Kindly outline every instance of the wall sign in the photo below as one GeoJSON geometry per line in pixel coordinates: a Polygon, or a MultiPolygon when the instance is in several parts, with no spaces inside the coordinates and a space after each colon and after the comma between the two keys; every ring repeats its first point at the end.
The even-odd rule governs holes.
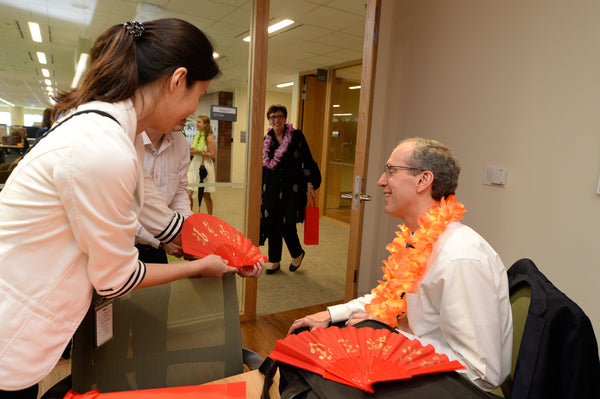
{"type": "Polygon", "coordinates": [[[233,122],[237,121],[237,107],[228,107],[215,105],[211,105],[210,112],[210,120],[216,120],[229,121],[233,122]]]}

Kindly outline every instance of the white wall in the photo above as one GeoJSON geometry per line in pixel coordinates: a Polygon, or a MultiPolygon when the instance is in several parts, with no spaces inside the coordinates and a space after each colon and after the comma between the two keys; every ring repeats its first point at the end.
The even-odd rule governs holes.
{"type": "Polygon", "coordinates": [[[596,251],[600,235],[600,195],[596,193],[600,169],[600,52],[597,42],[600,37],[600,2],[592,0],[529,1],[431,0],[383,0],[382,17],[374,102],[368,188],[380,201],[366,207],[364,237],[374,237],[373,242],[364,241],[359,290],[365,292],[376,284],[380,271],[381,260],[387,256],[385,250],[368,248],[381,247],[390,240],[395,222],[385,215],[376,181],[392,146],[403,137],[422,136],[438,139],[453,149],[461,163],[462,169],[457,196],[466,206],[465,223],[479,231],[499,253],[507,267],[523,256],[531,258],[553,283],[583,308],[592,321],[597,337],[600,331],[600,308],[597,303],[600,263],[596,251]],[[506,187],[499,188],[482,185],[485,165],[506,167],[509,172],[506,187]]]}

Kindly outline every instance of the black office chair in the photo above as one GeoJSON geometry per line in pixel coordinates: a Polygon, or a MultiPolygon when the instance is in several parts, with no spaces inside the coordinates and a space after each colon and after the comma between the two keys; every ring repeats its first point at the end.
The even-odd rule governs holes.
{"type": "MultiPolygon", "coordinates": [[[[220,279],[183,279],[166,285],[136,290],[130,294],[113,302],[114,324],[114,337],[99,347],[95,347],[94,338],[95,329],[93,305],[75,334],[73,341],[71,381],[64,380],[55,387],[59,394],[48,393],[57,397],[71,387],[80,394],[97,388],[101,392],[109,392],[202,384],[211,381],[242,373],[244,363],[252,370],[257,369],[264,359],[259,355],[242,347],[238,299],[235,275],[230,274],[220,279]]],[[[49,399],[54,396],[43,396],[49,399]]]]}
{"type": "Polygon", "coordinates": [[[597,343],[591,322],[582,309],[559,290],[544,276],[530,259],[521,259],[513,264],[508,270],[508,274],[513,315],[514,343],[512,372],[503,387],[504,396],[511,399],[538,398],[550,399],[557,398],[598,398],[600,393],[596,386],[600,378],[600,363],[597,343]]]}

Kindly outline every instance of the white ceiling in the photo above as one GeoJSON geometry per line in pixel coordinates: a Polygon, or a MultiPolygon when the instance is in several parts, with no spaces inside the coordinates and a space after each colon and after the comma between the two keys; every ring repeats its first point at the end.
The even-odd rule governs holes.
{"type": "MultiPolygon", "coordinates": [[[[45,67],[51,71],[55,88],[66,91],[70,88],[73,78],[79,42],[91,41],[109,27],[132,19],[145,20],[163,17],[175,17],[187,20],[201,29],[211,40],[216,50],[221,56],[218,60],[222,74],[209,85],[209,92],[226,91],[247,84],[248,43],[242,40],[249,32],[252,0],[151,0],[153,4],[160,7],[141,6],[139,0],[0,0],[0,97],[18,106],[31,107],[44,107],[50,103],[45,92],[41,67],[36,56],[37,51],[45,51],[49,62],[45,67]],[[28,21],[39,22],[44,43],[36,43],[31,38],[28,21]],[[138,11],[147,13],[143,18],[138,11]]],[[[362,58],[365,14],[365,0],[270,0],[270,19],[272,24],[286,18],[294,20],[295,24],[271,35],[269,41],[269,55],[267,77],[267,90],[291,91],[291,89],[276,89],[275,84],[292,81],[295,73],[326,67],[362,58]]]]}

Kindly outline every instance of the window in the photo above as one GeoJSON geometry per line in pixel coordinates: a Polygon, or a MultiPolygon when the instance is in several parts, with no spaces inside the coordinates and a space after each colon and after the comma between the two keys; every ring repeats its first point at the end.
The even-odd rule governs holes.
{"type": "Polygon", "coordinates": [[[43,115],[41,114],[24,114],[24,125],[27,126],[33,126],[35,122],[39,122],[40,124],[42,123],[43,115]]]}
{"type": "Polygon", "coordinates": [[[0,124],[3,124],[9,126],[12,124],[11,121],[11,113],[9,112],[0,112],[0,124]]]}

